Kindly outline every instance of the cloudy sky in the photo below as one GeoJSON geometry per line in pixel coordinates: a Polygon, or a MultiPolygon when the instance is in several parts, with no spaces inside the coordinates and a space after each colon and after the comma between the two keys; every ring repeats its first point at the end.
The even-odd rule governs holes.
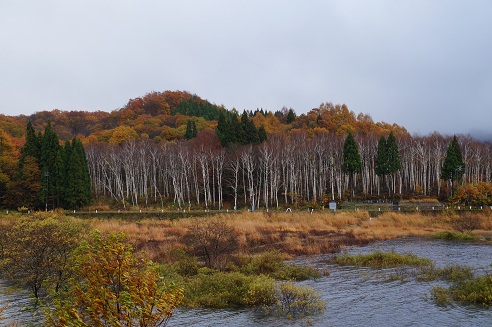
{"type": "Polygon", "coordinates": [[[467,133],[492,135],[492,0],[308,0],[304,1],[284,0],[134,0],[0,0],[0,113],[9,115],[30,114],[39,111],[56,109],[65,110],[110,111],[123,107],[129,99],[153,91],[186,90],[212,102],[240,110],[262,108],[274,111],[291,106],[299,115],[325,102],[345,103],[352,111],[370,114],[374,120],[400,124],[413,133],[427,134],[435,130],[445,134],[467,133]]]}

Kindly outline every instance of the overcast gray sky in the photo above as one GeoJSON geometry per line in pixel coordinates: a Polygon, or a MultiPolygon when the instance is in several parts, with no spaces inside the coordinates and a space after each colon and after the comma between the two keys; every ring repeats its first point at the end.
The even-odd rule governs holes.
{"type": "Polygon", "coordinates": [[[9,115],[30,114],[39,111],[56,109],[65,110],[110,111],[123,107],[128,100],[152,91],[186,90],[212,102],[240,110],[262,108],[274,111],[291,106],[299,115],[325,102],[346,103],[352,111],[370,114],[374,120],[400,124],[413,133],[427,134],[435,130],[445,134],[462,133],[492,133],[492,0],[331,0],[307,1],[273,0],[164,0],[160,1],[92,0],[0,0],[0,113],[9,115]]]}

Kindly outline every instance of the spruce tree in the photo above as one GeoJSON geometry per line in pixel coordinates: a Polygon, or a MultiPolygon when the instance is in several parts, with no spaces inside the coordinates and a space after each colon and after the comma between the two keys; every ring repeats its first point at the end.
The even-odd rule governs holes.
{"type": "Polygon", "coordinates": [[[259,142],[262,143],[267,140],[267,135],[266,131],[264,127],[264,125],[261,125],[259,129],[258,130],[259,142]]]}
{"type": "Polygon", "coordinates": [[[354,188],[353,186],[354,182],[355,174],[361,172],[362,165],[359,153],[358,146],[351,132],[350,131],[344,143],[342,171],[349,175],[349,183],[351,191],[351,200],[353,200],[354,192],[354,188]]]}
{"type": "Polygon", "coordinates": [[[226,119],[225,111],[221,111],[219,115],[218,121],[216,129],[216,133],[220,141],[222,146],[224,147],[231,143],[231,138],[229,129],[229,125],[226,119]]]}
{"type": "Polygon", "coordinates": [[[462,156],[459,144],[455,134],[452,141],[449,145],[446,154],[441,173],[441,178],[451,182],[451,195],[453,191],[453,182],[457,182],[460,180],[463,173],[465,169],[465,165],[462,156]]]}
{"type": "Polygon", "coordinates": [[[195,121],[192,121],[191,128],[191,136],[192,138],[196,138],[198,133],[197,134],[197,130],[195,121]]]}
{"type": "Polygon", "coordinates": [[[36,133],[30,121],[26,125],[26,134],[25,143],[21,150],[21,155],[19,163],[20,167],[22,166],[26,156],[30,156],[36,159],[39,165],[41,150],[41,145],[39,136],[36,133]]]}
{"type": "Polygon", "coordinates": [[[288,124],[292,123],[295,119],[295,114],[293,110],[294,109],[289,109],[286,119],[286,123],[288,124]]]}
{"type": "Polygon", "coordinates": [[[387,175],[389,171],[388,166],[388,162],[387,157],[388,159],[387,150],[387,144],[386,140],[384,136],[381,136],[379,140],[377,150],[377,154],[375,160],[375,170],[377,175],[379,176],[383,176],[387,175]]]}
{"type": "Polygon", "coordinates": [[[184,135],[184,138],[187,140],[191,140],[189,139],[193,138],[192,123],[192,122],[193,121],[189,120],[187,122],[186,131],[184,135]]]}
{"type": "Polygon", "coordinates": [[[393,193],[394,194],[396,187],[394,174],[401,169],[401,163],[400,163],[398,146],[394,135],[392,131],[386,140],[382,135],[378,143],[377,154],[375,159],[376,169],[376,175],[384,177],[391,176],[391,178],[393,193]]]}
{"type": "Polygon", "coordinates": [[[90,203],[91,196],[90,185],[90,179],[87,160],[84,148],[80,140],[73,138],[71,144],[66,144],[65,154],[65,158],[69,158],[65,171],[67,172],[65,181],[64,200],[64,205],[68,208],[75,209],[87,204],[90,203]]]}
{"type": "Polygon", "coordinates": [[[258,144],[259,142],[259,138],[258,131],[256,127],[253,122],[249,119],[247,111],[243,111],[243,113],[241,117],[241,123],[242,131],[244,134],[244,140],[243,144],[258,144]]]}
{"type": "Polygon", "coordinates": [[[60,159],[60,151],[61,147],[59,143],[59,140],[50,122],[48,122],[41,140],[41,147],[40,166],[43,180],[42,181],[43,186],[40,195],[40,201],[45,202],[46,210],[49,206],[54,207],[55,203],[55,200],[58,196],[60,182],[62,178],[61,174],[60,159]]]}
{"type": "Polygon", "coordinates": [[[395,136],[394,135],[392,131],[388,137],[386,144],[387,148],[388,164],[388,173],[393,174],[397,172],[401,169],[401,164],[399,155],[399,151],[395,136]]]}
{"type": "Polygon", "coordinates": [[[245,135],[241,124],[239,120],[239,116],[237,114],[233,113],[231,117],[231,120],[229,126],[229,135],[230,143],[239,144],[244,144],[246,143],[245,139],[245,135]]]}

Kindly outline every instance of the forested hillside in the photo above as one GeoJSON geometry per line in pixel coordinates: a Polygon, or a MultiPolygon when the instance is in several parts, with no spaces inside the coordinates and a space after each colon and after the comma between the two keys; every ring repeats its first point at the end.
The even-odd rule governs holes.
{"type": "Polygon", "coordinates": [[[0,116],[0,203],[2,207],[15,209],[19,207],[40,208],[50,203],[52,207],[72,208],[85,206],[90,202],[105,203],[118,208],[150,206],[177,207],[231,208],[249,206],[265,208],[283,206],[321,205],[330,198],[339,201],[351,199],[374,200],[427,197],[470,203],[492,204],[492,191],[488,191],[492,172],[492,146],[463,135],[455,139],[435,133],[425,136],[411,136],[402,126],[373,121],[369,115],[353,113],[347,106],[324,103],[305,114],[297,115],[293,109],[285,108],[274,112],[260,108],[242,112],[212,103],[188,92],[166,91],[149,93],[140,98],[132,99],[122,108],[111,112],[47,111],[28,116],[0,116]],[[76,159],[85,164],[91,182],[89,191],[68,173],[73,167],[68,167],[70,153],[83,153],[86,158],[76,159]],[[54,134],[59,146],[51,145],[51,157],[41,150],[42,155],[26,155],[34,132],[40,145],[47,136],[54,134]],[[354,155],[360,158],[350,165],[345,144],[350,135],[355,142],[351,146],[354,155]],[[60,156],[58,166],[49,166],[48,161],[60,156]],[[51,175],[60,170],[59,177],[51,175]],[[31,192],[28,197],[21,192],[31,192]]]}

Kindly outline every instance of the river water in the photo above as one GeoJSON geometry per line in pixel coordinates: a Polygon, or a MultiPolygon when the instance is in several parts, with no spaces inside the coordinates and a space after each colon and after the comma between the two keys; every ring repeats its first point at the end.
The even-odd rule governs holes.
{"type": "MultiPolygon", "coordinates": [[[[427,282],[416,281],[410,270],[401,268],[389,269],[378,269],[342,267],[326,263],[330,255],[298,258],[292,263],[304,265],[309,265],[330,271],[331,275],[300,283],[313,287],[327,303],[326,311],[321,314],[294,320],[283,318],[263,316],[250,310],[211,310],[201,309],[187,310],[179,309],[169,322],[169,326],[197,326],[201,327],[216,326],[259,326],[264,327],[297,326],[301,327],[308,326],[492,326],[492,308],[487,309],[470,306],[452,306],[442,307],[434,304],[430,297],[430,291],[433,286],[448,284],[439,281],[427,282]],[[400,279],[388,278],[395,275],[404,276],[400,279]]],[[[349,254],[368,253],[376,251],[392,251],[403,254],[410,253],[433,260],[437,266],[441,267],[451,264],[469,265],[475,268],[475,272],[479,274],[492,273],[492,246],[470,243],[459,243],[444,241],[413,238],[379,242],[363,247],[347,248],[349,254]]],[[[25,296],[22,304],[10,294],[11,312],[4,312],[4,316],[16,315],[18,319],[23,317],[29,319],[30,314],[14,312],[25,304],[25,296]]],[[[0,304],[5,302],[5,296],[0,290],[0,304]]]]}

